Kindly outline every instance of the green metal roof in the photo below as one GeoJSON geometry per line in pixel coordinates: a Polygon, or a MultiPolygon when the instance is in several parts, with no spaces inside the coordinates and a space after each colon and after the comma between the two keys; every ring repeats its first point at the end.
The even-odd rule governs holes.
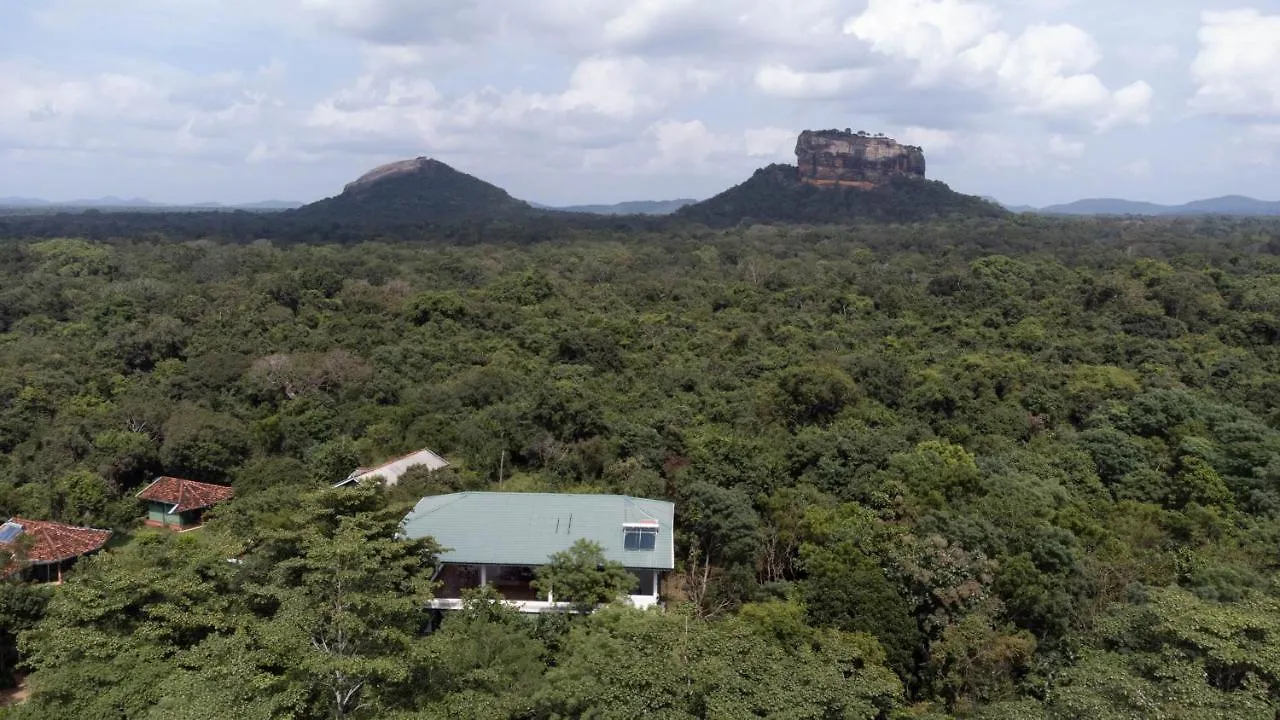
{"type": "Polygon", "coordinates": [[[593,540],[604,548],[606,557],[630,568],[674,569],[673,517],[674,503],[615,495],[478,492],[423,497],[403,521],[403,532],[410,538],[432,537],[447,550],[439,558],[445,563],[543,566],[550,555],[567,549],[579,539],[593,540]],[[654,550],[624,550],[624,527],[628,524],[655,525],[659,528],[654,550]]]}

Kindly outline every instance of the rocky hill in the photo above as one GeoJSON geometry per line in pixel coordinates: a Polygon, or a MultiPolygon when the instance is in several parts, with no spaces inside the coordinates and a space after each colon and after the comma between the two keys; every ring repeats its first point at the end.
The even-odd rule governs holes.
{"type": "Polygon", "coordinates": [[[796,147],[797,162],[800,181],[805,183],[825,187],[835,186],[868,189],[885,184],[893,177],[925,177],[925,160],[922,147],[903,145],[888,137],[834,130],[812,131],[806,130],[800,134],[796,147]]]}
{"type": "Polygon", "coordinates": [[[875,222],[912,222],[951,217],[996,217],[1008,214],[1002,207],[981,198],[957,193],[943,183],[914,177],[894,176],[868,190],[858,186],[819,186],[800,180],[796,166],[776,164],[756,171],[750,179],[708,200],[688,206],[676,212],[675,216],[714,227],[726,227],[746,222],[814,224],[836,224],[866,221],[875,222]]]}
{"type": "Polygon", "coordinates": [[[536,212],[528,204],[512,197],[504,190],[431,158],[419,157],[377,167],[346,186],[341,194],[297,209],[288,214],[304,220],[327,220],[348,225],[368,225],[387,226],[432,224],[481,219],[485,220],[517,218],[536,212]]]}
{"type": "Polygon", "coordinates": [[[675,216],[713,226],[727,226],[744,222],[821,223],[843,223],[860,221],[911,222],[952,216],[993,217],[1008,214],[1000,205],[983,199],[954,192],[946,184],[926,179],[924,153],[920,147],[901,145],[889,137],[829,130],[801,132],[796,147],[798,166],[775,164],[759,170],[748,180],[708,200],[681,208],[675,216]]]}

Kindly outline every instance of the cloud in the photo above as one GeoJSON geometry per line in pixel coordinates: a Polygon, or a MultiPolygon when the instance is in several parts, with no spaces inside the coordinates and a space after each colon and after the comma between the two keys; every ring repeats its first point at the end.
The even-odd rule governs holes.
{"type": "Polygon", "coordinates": [[[747,155],[753,158],[759,158],[770,162],[791,161],[795,158],[796,132],[788,128],[766,127],[748,129],[743,132],[744,149],[747,155]]]}
{"type": "MultiPolygon", "coordinates": [[[[1089,194],[1136,185],[1126,161],[1156,155],[1164,143],[1229,144],[1236,167],[1275,157],[1280,114],[1278,12],[1267,3],[1242,1],[1242,10],[1201,12],[1228,3],[1170,0],[1158,9],[1094,0],[594,0],[278,0],[246,4],[237,0],[118,0],[20,1],[0,31],[0,180],[15,190],[93,185],[99,194],[194,193],[230,181],[231,193],[275,192],[285,182],[303,197],[333,190],[372,164],[426,153],[520,192],[572,201],[657,193],[710,194],[770,161],[792,161],[795,133],[804,127],[861,127],[925,147],[933,176],[981,192],[1089,194]],[[145,186],[117,189],[114,171],[132,167],[145,186]],[[185,169],[173,182],[159,180],[156,164],[185,169]],[[1189,102],[1195,113],[1167,112],[1175,102],[1189,102]],[[1095,173],[1062,172],[1063,163],[1095,173]]],[[[1171,159],[1145,182],[1193,184],[1215,171],[1238,182],[1265,182],[1260,170],[1245,180],[1227,167],[1180,171],[1171,159]]]]}
{"type": "Polygon", "coordinates": [[[874,74],[866,69],[835,70],[814,72],[799,72],[782,63],[761,66],[756,72],[754,79],[755,86],[766,94],[774,97],[786,99],[817,99],[847,96],[856,90],[867,87],[874,78],[874,74]]]}
{"type": "Polygon", "coordinates": [[[752,128],[737,132],[715,132],[699,120],[683,121],[661,120],[652,124],[645,132],[641,151],[649,154],[650,158],[645,164],[645,170],[655,172],[704,170],[712,168],[735,167],[746,171],[762,162],[794,162],[796,134],[788,129],[770,127],[752,128]]]}
{"type": "Polygon", "coordinates": [[[867,43],[877,52],[889,57],[906,59],[916,63],[915,83],[922,85],[934,84],[951,74],[961,53],[977,47],[988,35],[999,16],[990,6],[958,0],[871,0],[866,10],[860,15],[850,19],[844,24],[844,32],[867,43]]]}
{"type": "Polygon", "coordinates": [[[1150,175],[1151,169],[1151,163],[1147,158],[1142,158],[1129,163],[1124,166],[1124,171],[1128,174],[1136,178],[1144,178],[1150,175]]]}
{"type": "Polygon", "coordinates": [[[952,149],[957,143],[958,133],[939,129],[914,126],[908,126],[896,135],[902,143],[926,148],[934,153],[945,153],[952,149]]]}
{"type": "Polygon", "coordinates": [[[1280,117],[1280,15],[1264,15],[1253,8],[1227,11],[1205,11],[1201,17],[1202,24],[1198,34],[1199,51],[1191,66],[1191,76],[1197,87],[1191,106],[1207,114],[1258,119],[1280,117]]]}
{"type": "Polygon", "coordinates": [[[505,89],[489,86],[449,94],[427,79],[424,57],[414,49],[370,48],[362,75],[318,102],[307,113],[302,134],[255,148],[254,160],[307,156],[331,150],[391,158],[423,154],[482,169],[500,165],[505,171],[578,168],[611,165],[635,168],[654,163],[665,168],[673,157],[696,160],[685,165],[696,169],[704,159],[720,151],[719,139],[700,121],[677,122],[663,117],[679,100],[700,96],[719,81],[718,75],[677,61],[613,55],[593,55],[578,61],[557,92],[534,92],[518,87],[505,89]],[[708,143],[706,150],[699,149],[699,141],[708,143]]]}
{"type": "Polygon", "coordinates": [[[504,13],[498,3],[467,0],[298,0],[301,11],[332,29],[374,44],[387,45],[402,45],[448,43],[464,43],[497,33],[504,13]]]}
{"type": "Polygon", "coordinates": [[[7,147],[71,152],[112,153],[122,157],[185,156],[227,159],[240,155],[241,136],[270,126],[283,105],[271,91],[283,72],[278,65],[267,66],[254,74],[226,73],[198,76],[172,70],[139,75],[108,71],[77,75],[32,63],[9,61],[0,63],[0,127],[0,138],[7,147]]]}
{"type": "Polygon", "coordinates": [[[908,64],[910,85],[927,88],[959,85],[977,93],[990,93],[1018,113],[1054,121],[1105,130],[1123,124],[1148,122],[1153,89],[1142,80],[1112,92],[1092,71],[1102,59],[1096,41],[1082,29],[1068,24],[1032,24],[1015,35],[999,28],[1000,16],[991,5],[963,0],[871,0],[866,10],[846,23],[844,30],[889,59],[908,64]]]}
{"type": "Polygon", "coordinates": [[[1050,137],[1048,145],[1048,152],[1050,156],[1062,160],[1078,159],[1083,156],[1085,149],[1085,144],[1082,142],[1069,140],[1060,135],[1056,134],[1050,137]]]}

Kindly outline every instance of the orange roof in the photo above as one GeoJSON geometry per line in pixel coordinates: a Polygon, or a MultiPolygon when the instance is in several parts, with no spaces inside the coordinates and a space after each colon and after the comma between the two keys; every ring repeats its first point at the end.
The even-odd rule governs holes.
{"type": "Polygon", "coordinates": [[[234,490],[230,487],[178,478],[163,476],[158,478],[136,495],[139,499],[167,503],[173,506],[170,512],[179,513],[211,506],[216,503],[230,499],[234,494],[234,490]]]}
{"type": "MultiPolygon", "coordinates": [[[[112,535],[110,530],[71,526],[55,522],[31,520],[15,517],[8,522],[22,527],[22,531],[12,543],[0,544],[0,548],[13,554],[22,548],[25,559],[31,565],[42,565],[60,562],[101,549],[112,535]]],[[[0,572],[0,576],[7,575],[17,570],[18,563],[15,558],[0,572]]]]}

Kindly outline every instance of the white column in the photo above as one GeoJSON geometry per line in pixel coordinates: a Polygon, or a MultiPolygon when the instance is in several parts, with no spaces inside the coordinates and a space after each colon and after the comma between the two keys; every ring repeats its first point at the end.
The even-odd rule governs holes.
{"type": "Polygon", "coordinates": [[[487,584],[487,565],[480,565],[480,584],[482,587],[487,584]]]}
{"type": "Polygon", "coordinates": [[[655,569],[651,571],[652,575],[652,595],[656,598],[659,593],[659,571],[655,569]]]}
{"type": "Polygon", "coordinates": [[[554,603],[553,585],[551,585],[549,580],[547,602],[550,603],[554,603]]]}

